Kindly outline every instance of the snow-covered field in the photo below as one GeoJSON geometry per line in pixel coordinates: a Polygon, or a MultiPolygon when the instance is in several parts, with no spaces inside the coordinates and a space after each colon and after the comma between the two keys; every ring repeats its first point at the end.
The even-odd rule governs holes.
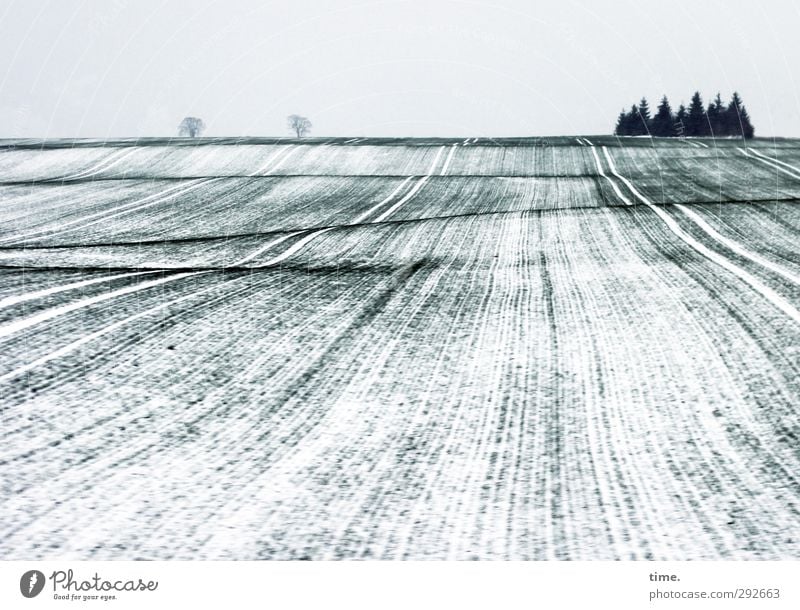
{"type": "Polygon", "coordinates": [[[0,559],[800,559],[800,141],[695,141],[567,137],[511,140],[252,140],[61,142],[5,141],[0,157],[0,559]]]}

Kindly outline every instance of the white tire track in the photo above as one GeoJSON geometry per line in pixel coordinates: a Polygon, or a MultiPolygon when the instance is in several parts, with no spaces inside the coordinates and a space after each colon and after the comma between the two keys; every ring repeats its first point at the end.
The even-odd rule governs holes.
{"type": "Polygon", "coordinates": [[[382,222],[386,218],[393,213],[419,192],[419,191],[433,174],[440,158],[445,148],[443,145],[439,149],[427,174],[420,179],[409,192],[400,200],[371,222],[374,223],[382,222]]]}
{"type": "Polygon", "coordinates": [[[450,152],[446,159],[441,171],[439,175],[445,176],[450,164],[458,144],[452,144],[450,152]]]}
{"type": "Polygon", "coordinates": [[[379,216],[370,222],[373,223],[378,223],[384,220],[417,194],[424,185],[428,178],[427,176],[420,179],[406,195],[379,216]]]}
{"type": "Polygon", "coordinates": [[[6,297],[0,300],[0,309],[12,306],[17,304],[60,293],[118,279],[148,274],[158,273],[158,271],[143,271],[141,272],[133,272],[80,281],[64,285],[23,294],[6,297]]]}
{"type": "Polygon", "coordinates": [[[769,161],[780,165],[799,175],[800,177],[800,168],[794,166],[772,157],[770,157],[757,150],[753,148],[747,149],[756,155],[769,161]]]}
{"type": "Polygon", "coordinates": [[[32,316],[15,320],[8,324],[0,326],[0,338],[4,338],[18,332],[65,314],[114,298],[150,288],[190,276],[206,272],[189,272],[146,282],[107,293],[91,297],[65,305],[46,310],[32,316]]]}
{"type": "Polygon", "coordinates": [[[791,166],[782,162],[767,157],[759,153],[754,148],[746,149],[739,147],[738,150],[742,152],[746,157],[759,161],[763,164],[767,165],[795,179],[800,179],[800,172],[791,166]],[[753,156],[749,153],[752,153],[756,156],[753,156]],[[790,169],[786,169],[787,166],[790,169]]]}
{"type": "Polygon", "coordinates": [[[621,180],[630,190],[633,194],[658,215],[661,219],[674,234],[699,253],[718,265],[729,271],[741,279],[794,321],[800,325],[800,311],[775,291],[764,284],[752,275],[723,256],[704,245],[683,230],[677,222],[662,209],[654,204],[640,193],[630,182],[618,173],[608,152],[607,147],[603,146],[603,150],[613,174],[621,180]]]}
{"type": "Polygon", "coordinates": [[[80,172],[60,177],[47,180],[49,181],[63,181],[81,179],[95,175],[103,171],[105,171],[118,164],[132,154],[137,149],[134,147],[127,150],[123,148],[110,154],[107,158],[91,167],[80,172]]]}
{"type": "Polygon", "coordinates": [[[152,195],[106,210],[88,215],[71,221],[59,223],[58,227],[54,229],[41,229],[13,235],[0,238],[0,243],[31,239],[40,239],[62,234],[78,228],[84,228],[133,211],[137,211],[166,201],[194,190],[199,187],[219,181],[219,178],[195,180],[190,186],[182,185],[173,186],[159,193],[152,195]]]}
{"type": "Polygon", "coordinates": [[[255,250],[248,255],[234,262],[229,265],[234,267],[242,265],[252,260],[264,252],[297,235],[304,233],[306,231],[298,231],[280,237],[255,250]]]}
{"type": "Polygon", "coordinates": [[[273,266],[288,258],[300,250],[318,236],[333,230],[333,227],[330,227],[316,231],[304,237],[280,255],[269,260],[258,266],[265,266],[263,267],[273,266]]]}
{"type": "Polygon", "coordinates": [[[386,198],[362,214],[352,221],[352,224],[360,224],[376,210],[380,208],[389,202],[411,181],[412,177],[410,175],[386,198]]]}
{"type": "Polygon", "coordinates": [[[281,167],[286,161],[291,156],[297,151],[296,145],[291,145],[281,150],[277,151],[270,157],[258,168],[246,176],[248,177],[269,175],[270,174],[281,167]],[[278,163],[268,171],[264,172],[274,162],[278,163]]]}
{"type": "Polygon", "coordinates": [[[620,179],[636,197],[650,205],[653,205],[641,195],[630,182],[620,174],[618,172],[606,146],[603,146],[603,152],[608,163],[609,168],[613,175],[620,179]]]}
{"type": "MultiPolygon", "coordinates": [[[[433,173],[444,148],[441,146],[426,176],[422,177],[408,193],[371,223],[379,223],[417,194],[427,180],[433,173]]],[[[258,266],[272,266],[281,262],[296,253],[317,237],[332,230],[334,226],[316,231],[304,237],[282,254],[258,266]]],[[[235,262],[232,266],[237,266],[252,260],[264,252],[294,236],[305,232],[299,231],[279,238],[260,248],[243,258],[235,262]]],[[[356,218],[351,224],[359,224],[375,210],[384,205],[394,197],[412,178],[408,177],[385,199],[371,208],[366,212],[356,218]]]]}
{"type": "MultiPolygon", "coordinates": [[[[376,218],[370,223],[377,223],[382,221],[416,195],[433,173],[445,148],[443,145],[439,149],[427,174],[420,179],[409,192],[391,207],[376,218]]],[[[315,231],[304,237],[281,254],[257,266],[260,267],[274,266],[293,255],[319,236],[331,231],[335,227],[331,227],[315,231]]],[[[303,231],[290,234],[277,239],[262,247],[240,260],[235,262],[232,266],[237,266],[252,260],[262,253],[290,238],[303,232],[303,231]]],[[[404,182],[399,185],[391,195],[365,213],[356,218],[351,224],[358,224],[376,209],[388,202],[411,180],[409,176],[404,182]]]]}
{"type": "Polygon", "coordinates": [[[594,159],[599,174],[609,182],[618,198],[624,203],[629,206],[633,205],[631,201],[626,197],[622,193],[617,185],[610,177],[606,175],[603,169],[599,158],[596,152],[594,145],[590,144],[590,149],[594,159]]]}
{"type": "MultiPolygon", "coordinates": [[[[800,277],[772,262],[746,249],[739,244],[717,232],[703,218],[683,204],[674,204],[674,207],[680,210],[702,230],[713,239],[740,255],[778,274],[797,285],[800,285],[800,277]]],[[[603,150],[612,172],[624,183],[637,198],[650,207],[655,207],[653,203],[645,197],[625,178],[618,173],[606,146],[603,150]]]]}
{"type": "Polygon", "coordinates": [[[744,258],[747,258],[792,282],[796,285],[800,286],[800,276],[761,256],[746,249],[736,242],[720,234],[712,227],[699,215],[695,212],[682,204],[676,204],[673,206],[680,210],[686,215],[701,229],[713,239],[717,241],[744,258]]]}
{"type": "MultiPolygon", "coordinates": [[[[80,347],[94,340],[134,321],[145,317],[153,313],[213,290],[218,287],[215,285],[166,302],[113,323],[99,330],[84,336],[31,362],[0,376],[0,382],[10,381],[24,374],[37,367],[74,351],[80,347]]],[[[210,271],[182,274],[181,278],[210,272],[210,271]]],[[[180,279],[176,276],[165,280],[180,279]]]]}

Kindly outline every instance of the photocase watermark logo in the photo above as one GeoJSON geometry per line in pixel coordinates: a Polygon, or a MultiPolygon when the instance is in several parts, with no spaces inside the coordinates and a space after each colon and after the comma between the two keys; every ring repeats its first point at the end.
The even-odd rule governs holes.
{"type": "Polygon", "coordinates": [[[56,570],[46,577],[40,570],[29,570],[20,577],[20,592],[26,598],[34,598],[44,591],[45,586],[48,580],[53,588],[51,594],[54,600],[87,601],[99,601],[103,602],[118,599],[129,594],[155,592],[158,588],[159,582],[154,580],[115,578],[107,579],[96,572],[88,578],[77,577],[71,568],[67,570],[56,570]]]}
{"type": "Polygon", "coordinates": [[[44,587],[45,583],[45,577],[43,573],[37,570],[29,570],[23,574],[20,580],[20,590],[22,595],[27,598],[33,598],[40,594],[44,587]]]}

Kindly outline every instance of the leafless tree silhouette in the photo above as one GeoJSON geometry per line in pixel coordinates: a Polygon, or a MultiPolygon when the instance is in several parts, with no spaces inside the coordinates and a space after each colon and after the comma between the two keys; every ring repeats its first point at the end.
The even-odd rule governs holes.
{"type": "Polygon", "coordinates": [[[185,117],[180,124],[178,129],[180,137],[199,137],[205,129],[205,124],[202,119],[195,117],[185,117]]]}
{"type": "Polygon", "coordinates": [[[290,130],[295,133],[297,138],[301,138],[308,134],[313,126],[309,118],[294,114],[287,117],[287,123],[290,130]]]}

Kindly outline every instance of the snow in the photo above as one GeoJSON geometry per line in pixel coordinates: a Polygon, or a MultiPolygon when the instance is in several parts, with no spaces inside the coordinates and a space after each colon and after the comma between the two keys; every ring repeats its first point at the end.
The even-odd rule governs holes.
{"type": "Polygon", "coordinates": [[[751,141],[744,155],[735,141],[716,141],[714,152],[677,141],[644,141],[595,136],[504,141],[452,140],[212,141],[200,146],[151,142],[0,150],[3,280],[0,284],[0,413],[0,552],[5,559],[736,559],[796,559],[800,461],[794,440],[800,397],[797,233],[800,228],[800,145],[751,141]]]}

